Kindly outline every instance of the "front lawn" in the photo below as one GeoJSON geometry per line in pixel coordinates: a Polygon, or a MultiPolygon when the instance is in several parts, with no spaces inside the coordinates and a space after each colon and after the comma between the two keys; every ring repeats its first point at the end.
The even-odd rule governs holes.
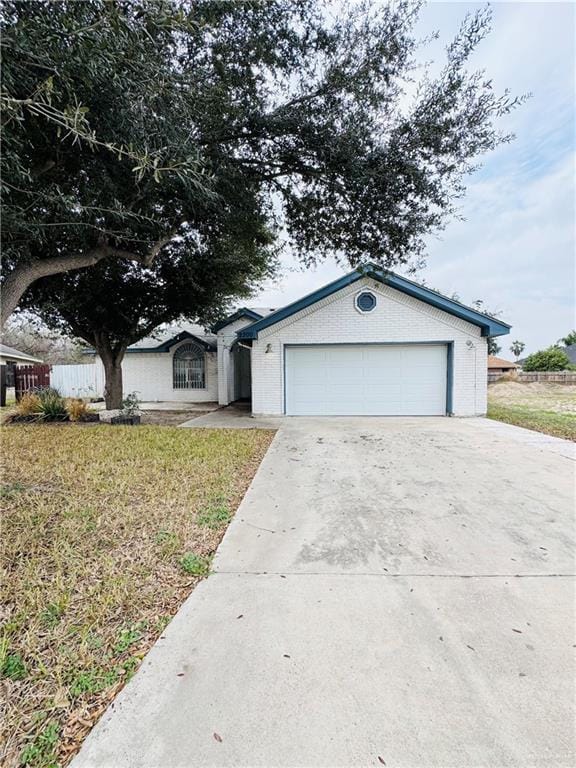
{"type": "Polygon", "coordinates": [[[537,409],[531,406],[523,405],[505,405],[501,403],[490,402],[487,414],[489,418],[554,436],[576,441],[576,414],[568,411],[562,411],[556,412],[537,409]]]}
{"type": "Polygon", "coordinates": [[[66,765],[109,702],[137,669],[140,661],[195,585],[209,570],[211,557],[274,434],[263,430],[191,430],[171,428],[56,425],[29,426],[15,425],[1,428],[3,456],[2,499],[3,610],[0,649],[3,695],[0,765],[43,767],[66,765]]]}

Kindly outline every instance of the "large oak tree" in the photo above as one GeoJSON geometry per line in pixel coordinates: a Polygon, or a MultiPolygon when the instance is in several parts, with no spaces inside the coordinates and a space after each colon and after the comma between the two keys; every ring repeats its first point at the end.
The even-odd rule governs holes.
{"type": "Polygon", "coordinates": [[[354,265],[366,258],[385,266],[404,264],[423,255],[425,235],[441,228],[463,192],[464,180],[482,154],[510,138],[499,133],[494,121],[519,101],[494,92],[486,75],[465,70],[468,57],[489,30],[489,11],[468,16],[447,52],[442,70],[435,78],[414,67],[420,44],[412,33],[420,3],[409,0],[392,4],[337,6],[313,0],[129,0],[24,0],[5,0],[0,11],[2,58],[2,240],[4,264],[3,318],[8,317],[35,280],[106,261],[149,266],[184,231],[200,245],[211,227],[218,227],[240,203],[250,232],[255,220],[287,240],[306,264],[331,254],[354,265]]]}
{"type": "Polygon", "coordinates": [[[131,260],[118,259],[104,260],[91,268],[71,271],[36,281],[27,292],[24,302],[51,329],[84,341],[95,349],[103,363],[105,374],[105,398],[107,408],[120,408],[123,398],[122,361],[128,346],[149,335],[159,326],[186,318],[207,326],[216,321],[227,308],[232,298],[247,297],[258,282],[270,276],[274,266],[270,251],[270,236],[266,229],[255,230],[248,227],[240,205],[234,215],[226,218],[226,226],[215,227],[213,222],[202,228],[200,239],[197,231],[186,230],[162,249],[148,268],[131,260]]]}

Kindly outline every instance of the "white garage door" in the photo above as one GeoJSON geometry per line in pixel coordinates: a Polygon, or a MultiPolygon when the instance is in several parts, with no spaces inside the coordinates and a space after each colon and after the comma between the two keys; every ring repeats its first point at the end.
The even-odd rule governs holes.
{"type": "Polygon", "coordinates": [[[285,350],[286,410],[287,415],[446,415],[447,349],[445,345],[415,345],[333,345],[287,346],[285,350]]]}

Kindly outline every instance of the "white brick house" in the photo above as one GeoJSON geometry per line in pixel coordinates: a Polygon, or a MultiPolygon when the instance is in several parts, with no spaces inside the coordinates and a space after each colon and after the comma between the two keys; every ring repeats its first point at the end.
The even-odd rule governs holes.
{"type": "Polygon", "coordinates": [[[165,331],[161,339],[143,341],[128,350],[123,366],[125,392],[138,391],[142,400],[186,401],[190,402],[217,401],[223,406],[240,399],[250,399],[254,415],[441,415],[472,416],[486,413],[487,363],[487,337],[509,334],[509,325],[394,274],[372,266],[355,271],[279,310],[241,309],[216,325],[209,335],[191,327],[181,332],[165,331]]]}

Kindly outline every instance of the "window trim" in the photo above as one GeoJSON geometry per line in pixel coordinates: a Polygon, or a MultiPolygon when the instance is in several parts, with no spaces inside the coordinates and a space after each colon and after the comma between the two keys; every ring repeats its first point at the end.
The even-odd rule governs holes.
{"type": "Polygon", "coordinates": [[[369,314],[375,310],[377,306],[377,298],[375,293],[371,290],[364,288],[355,294],[354,299],[354,305],[357,312],[364,315],[369,314]],[[360,298],[365,295],[371,296],[374,302],[373,306],[369,309],[364,309],[360,307],[358,303],[360,298]]]}

